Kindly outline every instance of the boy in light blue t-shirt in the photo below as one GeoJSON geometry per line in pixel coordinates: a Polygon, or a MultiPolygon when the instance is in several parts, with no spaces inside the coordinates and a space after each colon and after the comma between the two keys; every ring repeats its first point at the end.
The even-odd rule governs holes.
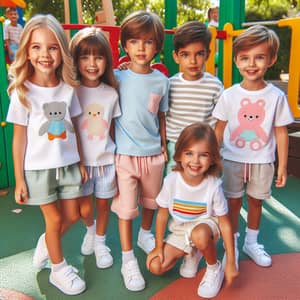
{"type": "Polygon", "coordinates": [[[142,207],[142,222],[138,237],[138,246],[148,253],[155,247],[155,240],[151,230],[153,216],[157,206],[155,199],[160,191],[162,180],[164,165],[167,159],[166,152],[165,113],[168,109],[168,79],[158,71],[151,69],[150,65],[153,58],[162,48],[164,37],[164,28],[157,15],[143,11],[138,11],[128,16],[121,25],[121,44],[131,60],[128,70],[115,72],[119,83],[120,104],[122,115],[116,119],[115,125],[116,161],[116,168],[119,193],[113,200],[112,209],[119,217],[119,226],[122,254],[122,266],[121,271],[126,289],[133,291],[139,291],[145,289],[145,281],[140,271],[138,263],[133,251],[132,238],[132,220],[138,216],[138,202],[142,207]]]}

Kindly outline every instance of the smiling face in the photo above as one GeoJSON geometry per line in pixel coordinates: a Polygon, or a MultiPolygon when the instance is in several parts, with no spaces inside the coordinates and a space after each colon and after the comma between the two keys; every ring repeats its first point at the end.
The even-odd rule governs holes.
{"type": "Polygon", "coordinates": [[[57,68],[61,65],[62,61],[62,57],[60,47],[58,42],[53,32],[49,29],[45,27],[41,27],[33,31],[29,42],[28,53],[28,59],[33,67],[34,72],[30,79],[34,83],[38,85],[54,85],[58,84],[58,79],[56,73],[57,68]]]}
{"type": "Polygon", "coordinates": [[[182,169],[181,174],[185,182],[190,185],[194,186],[200,184],[204,178],[208,169],[211,166],[212,162],[208,144],[206,140],[202,139],[197,141],[182,151],[180,158],[182,169]]]}
{"type": "Polygon", "coordinates": [[[264,75],[268,68],[272,66],[276,60],[276,57],[272,58],[271,59],[269,47],[267,43],[262,43],[246,50],[240,50],[237,54],[234,59],[237,67],[239,71],[243,78],[243,80],[241,84],[244,88],[249,89],[261,89],[266,85],[264,81],[264,75]]]}
{"type": "Polygon", "coordinates": [[[143,37],[135,38],[131,38],[127,40],[124,49],[130,58],[131,62],[130,69],[137,73],[147,73],[151,72],[150,64],[157,51],[156,43],[154,39],[150,35],[143,37]]]}
{"type": "Polygon", "coordinates": [[[202,77],[205,64],[209,54],[203,42],[195,42],[187,45],[185,47],[179,48],[178,52],[173,52],[173,57],[176,63],[179,64],[180,70],[183,74],[183,78],[187,80],[197,80],[202,77]]]}
{"type": "Polygon", "coordinates": [[[100,77],[104,74],[106,66],[106,61],[105,57],[100,55],[95,54],[90,54],[86,55],[80,55],[79,58],[79,62],[78,66],[81,77],[81,80],[82,84],[88,87],[97,87],[100,83],[100,77]]]}

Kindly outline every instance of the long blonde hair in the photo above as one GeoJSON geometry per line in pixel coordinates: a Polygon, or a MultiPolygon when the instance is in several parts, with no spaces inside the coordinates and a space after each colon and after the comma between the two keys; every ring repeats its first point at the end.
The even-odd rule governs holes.
{"type": "Polygon", "coordinates": [[[31,36],[33,31],[42,27],[45,27],[51,30],[57,39],[60,49],[62,57],[61,65],[57,68],[56,73],[57,78],[62,80],[71,86],[75,86],[78,84],[74,77],[74,69],[72,60],[68,48],[68,42],[64,31],[57,19],[49,14],[47,15],[37,15],[30,19],[25,26],[21,35],[19,47],[14,61],[9,70],[9,75],[11,82],[8,88],[8,93],[10,96],[13,90],[17,91],[20,101],[26,107],[30,108],[30,103],[26,96],[28,89],[25,84],[26,80],[31,77],[34,72],[34,68],[33,67],[28,59],[28,49],[31,36]]]}
{"type": "Polygon", "coordinates": [[[101,29],[93,27],[87,27],[77,32],[73,37],[70,43],[70,51],[73,58],[74,63],[76,71],[77,80],[81,80],[81,75],[79,69],[79,59],[81,55],[88,55],[92,54],[96,55],[100,55],[104,57],[106,63],[105,70],[101,77],[101,81],[117,89],[117,80],[116,80],[113,72],[113,68],[112,51],[109,43],[106,37],[101,29]]]}

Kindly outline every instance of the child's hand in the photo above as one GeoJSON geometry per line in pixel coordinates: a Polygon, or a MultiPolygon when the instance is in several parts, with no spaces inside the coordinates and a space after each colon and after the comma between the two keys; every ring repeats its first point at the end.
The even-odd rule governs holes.
{"type": "Polygon", "coordinates": [[[161,264],[162,264],[164,260],[163,249],[161,248],[156,247],[148,254],[146,262],[146,266],[148,270],[150,269],[150,265],[153,259],[157,257],[159,257],[161,264]]]}
{"type": "Polygon", "coordinates": [[[277,175],[277,179],[275,181],[275,186],[278,188],[284,187],[286,183],[287,179],[287,172],[286,168],[282,169],[278,168],[277,175]]]}
{"type": "Polygon", "coordinates": [[[16,183],[15,194],[15,199],[16,203],[21,204],[23,204],[27,202],[28,198],[28,194],[27,187],[25,181],[21,181],[23,182],[16,183]]]}
{"type": "Polygon", "coordinates": [[[226,283],[227,285],[231,285],[235,278],[238,277],[238,273],[239,274],[236,267],[235,263],[233,264],[228,264],[227,262],[225,269],[225,273],[226,283]]]}
{"type": "Polygon", "coordinates": [[[118,65],[118,70],[122,70],[120,71],[124,70],[127,70],[130,66],[131,62],[129,60],[128,62],[124,62],[118,65]]]}
{"type": "Polygon", "coordinates": [[[87,182],[88,178],[87,170],[86,170],[85,166],[81,163],[80,162],[79,166],[82,179],[82,182],[83,184],[87,182]]]}

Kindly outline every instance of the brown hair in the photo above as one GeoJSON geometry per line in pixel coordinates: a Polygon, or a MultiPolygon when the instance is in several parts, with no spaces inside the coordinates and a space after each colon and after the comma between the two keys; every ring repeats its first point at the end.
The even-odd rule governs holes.
{"type": "Polygon", "coordinates": [[[209,150],[209,154],[211,158],[211,164],[205,175],[210,175],[219,176],[222,169],[221,156],[220,156],[218,143],[213,129],[207,124],[200,122],[198,122],[193,124],[186,127],[181,133],[175,145],[175,152],[173,157],[176,164],[172,171],[182,171],[181,158],[183,151],[195,143],[203,140],[207,142],[209,150]]]}
{"type": "Polygon", "coordinates": [[[159,17],[155,14],[151,12],[143,11],[136,11],[126,17],[123,21],[121,25],[121,29],[120,36],[121,44],[123,48],[126,46],[126,41],[132,38],[138,38],[149,35],[152,35],[156,44],[157,53],[161,51],[163,46],[164,38],[164,28],[162,22],[159,17]]]}
{"type": "Polygon", "coordinates": [[[101,75],[101,81],[113,87],[113,88],[117,88],[117,80],[116,80],[113,72],[113,68],[112,53],[110,45],[107,39],[101,29],[93,27],[87,27],[77,32],[73,37],[70,43],[70,51],[73,58],[74,63],[76,70],[76,75],[78,80],[81,80],[81,75],[79,71],[79,57],[82,55],[96,54],[104,57],[106,62],[105,72],[101,75]]]}
{"type": "Polygon", "coordinates": [[[175,53],[178,53],[179,49],[182,48],[186,47],[188,44],[196,42],[202,42],[204,45],[207,51],[209,51],[209,47],[211,39],[211,33],[204,23],[203,25],[203,23],[196,21],[191,21],[184,24],[178,28],[175,32],[173,39],[174,45],[174,49],[175,53]]]}
{"type": "Polygon", "coordinates": [[[255,25],[250,27],[243,32],[238,36],[237,36],[233,42],[233,50],[235,58],[239,52],[245,50],[252,48],[263,43],[267,43],[268,45],[271,58],[273,58],[277,56],[278,49],[280,44],[279,39],[276,33],[272,30],[271,30],[264,26],[260,25],[255,25]]]}

